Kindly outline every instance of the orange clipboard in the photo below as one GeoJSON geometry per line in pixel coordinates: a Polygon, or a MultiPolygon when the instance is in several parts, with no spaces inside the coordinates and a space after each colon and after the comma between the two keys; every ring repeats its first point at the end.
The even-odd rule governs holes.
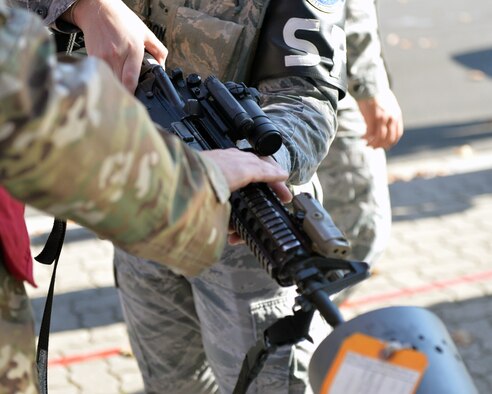
{"type": "Polygon", "coordinates": [[[320,394],[358,394],[373,393],[384,394],[394,392],[409,393],[415,393],[426,369],[428,364],[427,356],[422,352],[407,348],[394,350],[389,357],[383,357],[383,351],[387,348],[388,343],[373,337],[360,333],[355,333],[344,340],[321,386],[320,394]]]}

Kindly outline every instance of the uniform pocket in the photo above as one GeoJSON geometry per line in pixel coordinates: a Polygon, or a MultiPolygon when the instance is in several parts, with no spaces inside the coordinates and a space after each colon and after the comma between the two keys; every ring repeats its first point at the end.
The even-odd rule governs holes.
{"type": "Polygon", "coordinates": [[[244,38],[244,26],[229,21],[225,21],[208,15],[199,11],[184,7],[177,7],[170,16],[169,23],[166,33],[166,41],[169,52],[169,56],[167,62],[168,68],[180,67],[186,74],[195,73],[205,77],[213,74],[222,80],[231,80],[234,74],[244,38]]]}
{"type": "Polygon", "coordinates": [[[256,334],[256,341],[263,336],[263,332],[271,325],[279,319],[288,315],[292,315],[292,308],[294,304],[294,297],[289,295],[277,297],[251,303],[251,312],[253,320],[254,330],[256,334]]]}
{"type": "MultiPolygon", "coordinates": [[[[318,313],[315,313],[310,329],[310,335],[315,343],[303,339],[294,346],[281,346],[274,353],[270,355],[260,374],[254,382],[258,392],[281,394],[297,392],[309,393],[308,372],[309,361],[316,347],[326,336],[330,329],[318,313]]],[[[280,318],[292,314],[292,309],[294,302],[294,288],[289,288],[293,291],[292,295],[283,296],[251,303],[251,310],[254,327],[258,339],[262,337],[264,330],[270,326],[280,318]]]]}

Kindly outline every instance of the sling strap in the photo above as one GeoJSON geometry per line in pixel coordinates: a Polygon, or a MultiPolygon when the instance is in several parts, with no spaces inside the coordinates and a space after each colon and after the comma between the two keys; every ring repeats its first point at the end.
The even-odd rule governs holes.
{"type": "Polygon", "coordinates": [[[63,220],[55,218],[51,232],[43,249],[34,259],[43,264],[50,265],[54,263],[52,275],[49,288],[46,299],[39,335],[36,360],[37,364],[40,390],[41,394],[48,394],[47,373],[48,355],[49,337],[52,307],[57,266],[63,243],[65,236],[67,222],[63,220]]]}
{"type": "Polygon", "coordinates": [[[308,311],[304,311],[301,309],[295,311],[293,315],[286,316],[278,320],[264,331],[264,336],[249,350],[245,356],[233,394],[246,394],[248,388],[251,383],[259,374],[268,358],[269,355],[274,353],[279,346],[288,345],[293,345],[304,339],[313,342],[309,334],[309,330],[314,312],[314,308],[308,311]]]}

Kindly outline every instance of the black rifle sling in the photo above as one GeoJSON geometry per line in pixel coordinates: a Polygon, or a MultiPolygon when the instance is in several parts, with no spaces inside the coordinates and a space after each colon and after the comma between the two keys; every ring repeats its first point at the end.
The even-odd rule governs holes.
{"type": "Polygon", "coordinates": [[[47,377],[48,348],[49,344],[49,338],[51,315],[54,292],[55,279],[58,262],[64,240],[66,229],[66,221],[55,218],[51,232],[43,249],[35,259],[40,263],[48,265],[54,264],[52,275],[49,288],[46,299],[39,335],[37,350],[37,356],[36,360],[37,364],[40,390],[41,394],[45,394],[48,392],[47,377]]]}
{"type": "Polygon", "coordinates": [[[314,312],[314,309],[306,312],[302,310],[295,311],[293,315],[286,316],[278,320],[265,330],[264,334],[264,338],[260,339],[247,353],[243,361],[233,394],[246,394],[248,388],[251,383],[260,373],[269,355],[273,353],[279,346],[288,345],[293,345],[304,339],[313,342],[309,334],[309,329],[314,312]]]}

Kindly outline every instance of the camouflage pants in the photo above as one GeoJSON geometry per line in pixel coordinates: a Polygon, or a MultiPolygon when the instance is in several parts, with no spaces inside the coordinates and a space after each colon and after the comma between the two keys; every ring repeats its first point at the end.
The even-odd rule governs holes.
{"type": "MultiPolygon", "coordinates": [[[[230,394],[236,382],[245,353],[261,338],[263,331],[279,318],[292,313],[296,293],[294,288],[280,288],[259,265],[247,248],[240,246],[226,248],[222,261],[200,276],[191,280],[175,275],[163,266],[131,256],[119,250],[115,250],[115,263],[121,299],[132,347],[143,376],[147,393],[217,393],[230,394]]],[[[310,358],[317,345],[329,332],[329,328],[317,314],[310,328],[314,343],[303,341],[294,347],[287,346],[279,348],[270,358],[260,374],[250,387],[248,393],[268,394],[293,393],[311,393],[307,383],[307,370],[310,358]]]]}
{"type": "Polygon", "coordinates": [[[391,226],[391,210],[387,179],[386,159],[384,150],[369,148],[361,137],[365,134],[365,124],[356,102],[350,95],[342,100],[337,114],[338,128],[336,137],[330,148],[329,154],[320,165],[317,173],[320,181],[323,193],[323,205],[332,217],[336,225],[344,232],[352,247],[352,258],[370,263],[375,263],[387,247],[391,226]]]}
{"type": "Polygon", "coordinates": [[[21,393],[26,394],[38,394],[38,384],[35,360],[35,345],[34,322],[30,303],[22,282],[15,279],[7,272],[0,259],[0,393],[5,394],[21,393]]]}

